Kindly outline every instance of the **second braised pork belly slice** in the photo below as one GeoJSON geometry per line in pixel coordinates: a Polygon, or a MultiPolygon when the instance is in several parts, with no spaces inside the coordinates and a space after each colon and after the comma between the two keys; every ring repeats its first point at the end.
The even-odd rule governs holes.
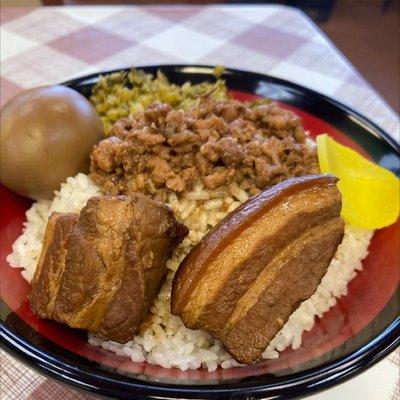
{"type": "Polygon", "coordinates": [[[264,349],[299,305],[313,294],[325,273],[344,234],[344,223],[340,217],[341,197],[336,185],[337,179],[327,175],[314,175],[287,180],[255,196],[232,213],[206,236],[184,259],[174,278],[171,302],[173,314],[179,315],[189,328],[205,330],[220,339],[229,353],[240,362],[251,363],[259,359],[264,349]]]}
{"type": "Polygon", "coordinates": [[[176,221],[171,210],[167,207],[140,194],[129,196],[104,196],[91,198],[80,214],[52,215],[47,228],[41,258],[33,280],[30,298],[33,311],[42,317],[65,323],[71,327],[91,331],[118,342],[125,342],[133,337],[136,329],[146,314],[166,274],[166,261],[170,254],[187,233],[187,228],[176,221]]]}

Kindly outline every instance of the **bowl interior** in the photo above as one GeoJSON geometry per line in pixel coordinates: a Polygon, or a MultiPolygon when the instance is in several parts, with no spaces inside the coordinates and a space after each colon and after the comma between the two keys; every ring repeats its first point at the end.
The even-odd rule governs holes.
{"type": "MultiPolygon", "coordinates": [[[[183,372],[175,369],[166,369],[146,363],[134,363],[128,358],[121,357],[100,348],[90,346],[87,342],[85,333],[70,329],[60,324],[36,318],[31,311],[27,299],[29,287],[20,274],[20,270],[9,267],[5,257],[11,252],[12,243],[20,235],[26,212],[31,203],[0,186],[1,210],[1,237],[0,260],[2,305],[1,310],[1,319],[6,329],[21,339],[24,346],[32,346],[51,360],[69,365],[84,373],[102,374],[128,383],[142,381],[155,384],[204,385],[228,385],[234,383],[250,384],[259,382],[275,384],[314,368],[321,367],[367,348],[375,339],[392,325],[398,314],[399,252],[399,223],[378,231],[373,236],[368,257],[363,262],[363,270],[349,283],[347,296],[342,297],[322,318],[317,318],[312,330],[303,334],[302,346],[295,351],[287,348],[277,360],[266,360],[245,368],[221,369],[211,373],[201,370],[183,372]]],[[[314,136],[321,133],[328,133],[340,142],[354,148],[381,165],[398,173],[398,154],[392,143],[378,136],[383,133],[375,126],[354,113],[315,93],[283,81],[254,74],[228,70],[224,77],[234,97],[242,101],[264,96],[277,100],[285,107],[294,111],[302,118],[304,127],[314,136]]],[[[210,67],[163,67],[164,72],[173,82],[182,83],[188,80],[195,82],[210,79],[210,67]]],[[[70,86],[87,96],[97,77],[93,76],[70,82],[70,86]]],[[[158,67],[149,67],[149,71],[154,72],[158,67]]]]}

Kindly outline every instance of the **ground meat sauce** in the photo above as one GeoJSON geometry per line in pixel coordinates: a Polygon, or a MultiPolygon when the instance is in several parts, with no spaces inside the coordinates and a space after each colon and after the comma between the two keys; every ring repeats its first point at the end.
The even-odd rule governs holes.
{"type": "Polygon", "coordinates": [[[259,104],[245,104],[234,100],[216,101],[210,98],[203,98],[199,106],[186,112],[172,109],[169,105],[154,103],[145,111],[117,121],[111,130],[110,137],[101,141],[93,150],[91,156],[91,177],[108,194],[127,194],[140,191],[163,201],[169,191],[179,194],[192,188],[200,179],[206,188],[213,189],[235,182],[243,189],[255,194],[262,189],[273,185],[289,177],[318,173],[316,151],[306,143],[307,136],[298,117],[290,111],[282,109],[277,103],[259,104]]]}

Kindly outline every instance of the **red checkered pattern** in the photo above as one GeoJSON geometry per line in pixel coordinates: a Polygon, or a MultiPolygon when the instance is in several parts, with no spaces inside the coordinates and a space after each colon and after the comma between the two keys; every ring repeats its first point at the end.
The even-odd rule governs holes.
{"type": "Polygon", "coordinates": [[[95,400],[96,398],[82,393],[55,382],[40,375],[18,362],[4,351],[0,349],[0,396],[1,400],[87,400],[95,400]]]}
{"type": "MultiPolygon", "coordinates": [[[[293,81],[333,97],[357,109],[382,126],[395,137],[399,138],[399,122],[397,116],[334,46],[305,15],[295,9],[279,6],[170,6],[90,7],[15,8],[1,9],[1,104],[23,89],[40,85],[52,84],[90,73],[107,69],[145,64],[186,63],[221,64],[232,67],[270,74],[293,81]]],[[[90,399],[88,397],[48,380],[23,366],[5,353],[1,353],[1,400],[45,399],[90,399]]],[[[359,377],[330,391],[318,395],[318,399],[352,398],[351,393],[356,393],[366,400],[376,398],[399,398],[398,379],[399,358],[396,362],[386,360],[359,377]],[[376,382],[387,387],[386,391],[382,389],[376,396],[366,394],[376,382]],[[383,370],[387,371],[378,379],[376,373],[381,375],[383,370]],[[372,378],[364,378],[368,374],[375,374],[372,378]]]]}

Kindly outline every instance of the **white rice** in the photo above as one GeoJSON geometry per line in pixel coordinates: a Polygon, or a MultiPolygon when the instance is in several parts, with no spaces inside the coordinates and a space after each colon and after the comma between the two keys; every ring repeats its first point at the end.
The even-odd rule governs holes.
{"type": "MultiPolygon", "coordinates": [[[[170,314],[170,296],[172,280],[180,262],[193,246],[212,227],[250,196],[236,185],[232,185],[228,188],[207,192],[201,185],[180,200],[173,194],[169,195],[168,203],[173,209],[176,216],[188,226],[190,232],[167,263],[169,271],[167,279],[151,309],[153,313],[152,324],[142,335],[138,335],[130,342],[122,344],[106,340],[89,333],[89,343],[95,346],[100,346],[119,355],[131,358],[135,362],[145,361],[167,368],[175,367],[181,370],[203,368],[213,371],[220,365],[223,369],[240,365],[224,351],[220,342],[204,332],[187,329],[179,318],[170,314]]],[[[361,260],[366,257],[373,231],[353,227],[347,225],[343,241],[339,248],[315,294],[298,308],[264,351],[263,358],[279,358],[279,352],[290,346],[294,349],[300,347],[302,333],[313,328],[315,315],[320,317],[336,303],[336,299],[347,294],[347,284],[362,268],[361,260]]],[[[67,212],[79,212],[91,196],[101,193],[99,189],[84,173],[68,179],[52,201],[38,201],[26,212],[27,220],[24,224],[23,234],[17,239],[13,246],[13,252],[6,258],[12,267],[21,267],[23,277],[30,282],[33,277],[41,250],[41,246],[48,217],[52,211],[67,212]]]]}

